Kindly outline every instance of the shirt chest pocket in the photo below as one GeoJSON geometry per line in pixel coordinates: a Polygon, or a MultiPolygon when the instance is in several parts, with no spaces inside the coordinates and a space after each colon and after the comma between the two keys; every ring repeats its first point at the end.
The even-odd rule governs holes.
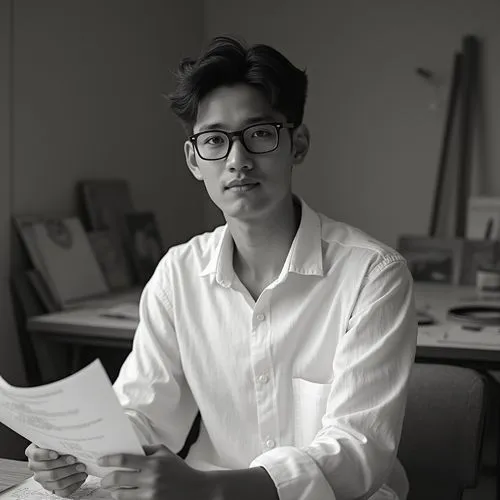
{"type": "Polygon", "coordinates": [[[328,399],[331,388],[331,384],[324,384],[312,382],[301,378],[293,378],[292,380],[294,407],[294,422],[295,446],[300,447],[308,446],[312,441],[322,426],[322,418],[326,411],[328,399]]]}

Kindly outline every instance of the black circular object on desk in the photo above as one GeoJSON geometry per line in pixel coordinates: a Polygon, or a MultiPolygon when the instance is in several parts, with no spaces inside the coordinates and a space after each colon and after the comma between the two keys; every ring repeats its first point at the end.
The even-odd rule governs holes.
{"type": "Polygon", "coordinates": [[[469,323],[484,325],[500,326],[500,306],[486,305],[466,305],[450,308],[448,311],[447,319],[464,323],[469,323]]]}

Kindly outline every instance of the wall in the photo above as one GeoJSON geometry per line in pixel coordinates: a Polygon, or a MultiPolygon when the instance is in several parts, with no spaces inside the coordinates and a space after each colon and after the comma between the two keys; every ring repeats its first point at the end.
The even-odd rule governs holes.
{"type": "MultiPolygon", "coordinates": [[[[16,332],[13,326],[7,284],[9,272],[9,223],[11,214],[29,214],[48,213],[72,214],[76,211],[75,183],[82,178],[123,177],[130,182],[136,209],[156,212],[164,243],[168,246],[183,241],[204,229],[204,192],[185,166],[182,145],[184,139],[181,127],[174,119],[160,94],[173,89],[173,71],[186,51],[198,51],[201,44],[203,31],[202,0],[176,1],[93,0],[70,2],[63,0],[16,0],[11,23],[13,0],[0,0],[0,156],[0,374],[12,383],[21,385],[25,383],[16,332]],[[11,51],[13,55],[13,73],[9,72],[11,51]],[[12,93],[9,86],[10,76],[13,82],[12,93]]],[[[0,457],[22,458],[25,444],[0,425],[0,457]]]]}
{"type": "Polygon", "coordinates": [[[182,128],[175,122],[161,93],[173,89],[173,71],[186,50],[198,50],[202,35],[202,15],[200,1],[178,2],[119,0],[72,2],[61,0],[44,0],[43,4],[35,0],[16,1],[15,83],[15,170],[13,204],[15,213],[70,212],[75,210],[74,184],[81,178],[124,177],[130,182],[136,208],[155,211],[166,246],[185,240],[203,227],[202,202],[197,183],[184,165],[182,128]]]}
{"type": "MultiPolygon", "coordinates": [[[[500,195],[500,141],[495,140],[500,131],[500,98],[500,2],[493,0],[446,0],[413,2],[354,0],[347,2],[290,0],[286,2],[205,0],[205,38],[224,33],[238,33],[252,43],[267,43],[284,52],[297,67],[308,69],[310,88],[305,120],[313,134],[309,159],[295,172],[294,189],[318,210],[359,227],[391,245],[396,245],[398,233],[427,233],[447,103],[434,112],[428,108],[434,97],[433,89],[415,75],[415,67],[428,67],[448,84],[454,51],[460,49],[462,35],[474,34],[484,39],[486,129],[484,158],[485,184],[477,187],[482,194],[500,195]]],[[[213,225],[218,218],[211,210],[208,223],[213,225]]]]}
{"type": "MultiPolygon", "coordinates": [[[[25,385],[26,381],[22,366],[18,342],[13,320],[10,301],[8,275],[9,277],[9,248],[11,191],[10,186],[11,180],[10,169],[12,152],[11,147],[10,123],[11,117],[11,19],[12,10],[10,1],[0,1],[0,66],[1,70],[0,87],[0,375],[9,382],[25,385]]],[[[25,442],[14,433],[0,424],[0,457],[7,456],[13,450],[20,454],[25,442]]]]}

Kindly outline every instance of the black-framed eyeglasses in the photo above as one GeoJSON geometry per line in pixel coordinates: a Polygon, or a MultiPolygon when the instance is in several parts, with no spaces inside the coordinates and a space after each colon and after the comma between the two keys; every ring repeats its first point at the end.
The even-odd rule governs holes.
{"type": "Polygon", "coordinates": [[[228,156],[235,137],[239,137],[244,147],[249,153],[256,154],[263,154],[271,152],[278,148],[279,142],[280,130],[294,128],[294,123],[287,123],[276,122],[252,125],[238,131],[228,132],[221,130],[212,130],[200,132],[189,137],[189,140],[193,143],[198,154],[203,160],[221,160],[228,156]]]}

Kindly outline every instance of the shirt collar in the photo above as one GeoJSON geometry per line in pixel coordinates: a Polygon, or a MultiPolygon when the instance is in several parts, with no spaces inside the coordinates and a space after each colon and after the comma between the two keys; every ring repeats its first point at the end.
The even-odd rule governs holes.
{"type": "MultiPolygon", "coordinates": [[[[303,199],[294,194],[294,198],[301,204],[301,221],[297,232],[292,243],[278,281],[283,280],[289,272],[293,272],[298,274],[323,276],[323,264],[321,230],[321,223],[319,215],[308,206],[303,199]]],[[[226,287],[230,286],[234,278],[233,259],[233,240],[227,224],[222,228],[222,235],[207,265],[202,269],[200,276],[215,274],[216,280],[219,284],[226,287]]]]}

